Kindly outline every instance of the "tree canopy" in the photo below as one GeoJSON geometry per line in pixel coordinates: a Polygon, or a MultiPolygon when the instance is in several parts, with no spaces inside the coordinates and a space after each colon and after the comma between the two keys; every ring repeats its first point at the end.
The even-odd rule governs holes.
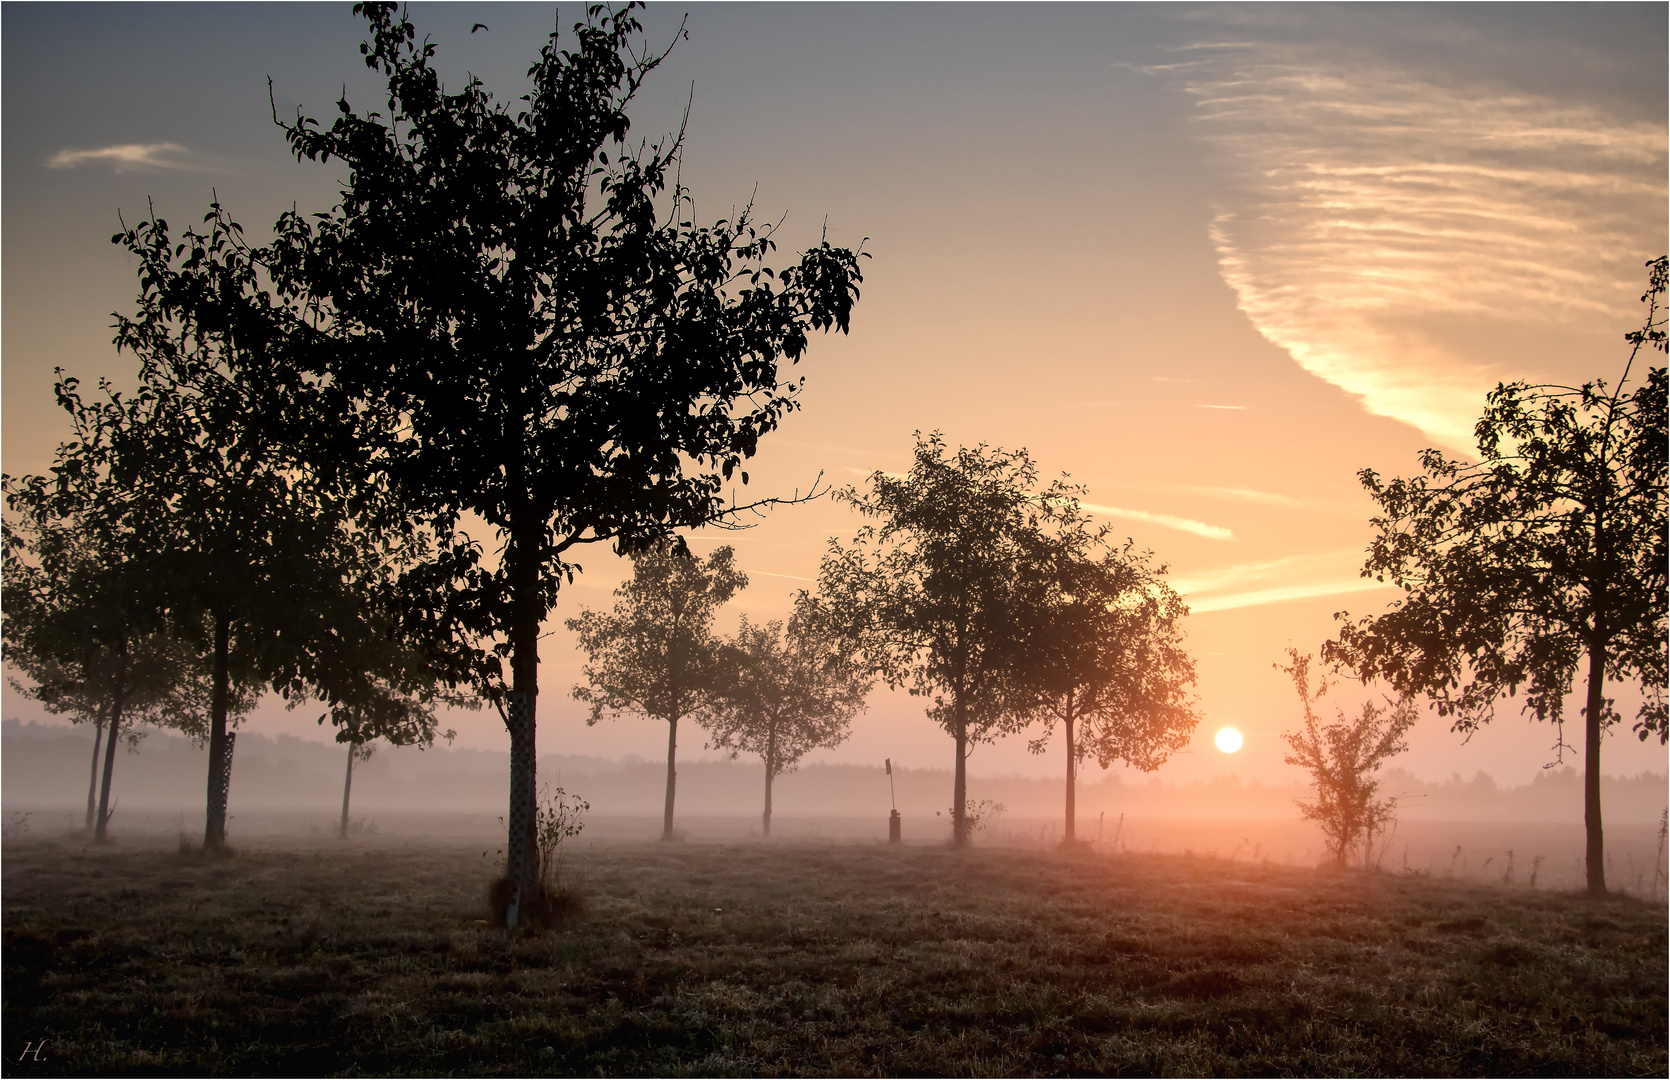
{"type": "Polygon", "coordinates": [[[822,624],[846,637],[888,685],[931,700],[928,715],[951,735],[955,744],[953,837],[959,847],[968,841],[966,763],[969,746],[1024,727],[1030,705],[1020,673],[1026,634],[1017,616],[1027,607],[1019,591],[1039,579],[1022,571],[1024,562],[1037,556],[1039,528],[1073,492],[1059,480],[1037,492],[1037,470],[1024,450],[1008,451],[983,445],[950,451],[940,434],[918,435],[908,475],[871,474],[867,495],[849,487],[836,496],[877,524],[864,526],[848,546],[833,539],[820,567],[818,612],[822,624]]]}
{"type": "Polygon", "coordinates": [[[1605,731],[1621,720],[1607,683],[1632,685],[1643,697],[1634,723],[1638,737],[1666,739],[1667,474],[1666,371],[1642,354],[1665,350],[1664,307],[1667,262],[1651,262],[1645,325],[1626,335],[1632,352],[1615,384],[1599,379],[1578,386],[1501,384],[1492,393],[1476,429],[1479,457],[1470,463],[1429,450],[1422,454],[1422,476],[1384,481],[1372,470],[1362,470],[1361,481],[1380,507],[1363,575],[1391,581],[1406,593],[1383,615],[1353,621],[1342,611],[1339,637],[1323,647],[1324,658],[1347,665],[1364,679],[1384,679],[1401,695],[1424,692],[1463,733],[1489,721],[1498,700],[1525,690],[1525,712],[1559,725],[1580,665],[1586,660],[1586,695],[1583,707],[1588,886],[1594,892],[1605,891],[1599,752],[1605,731]]]}
{"type": "Polygon", "coordinates": [[[429,572],[450,586],[434,623],[472,653],[476,687],[502,707],[513,745],[508,857],[516,890],[533,886],[538,632],[579,545],[610,541],[628,551],[684,528],[722,520],[742,509],[725,487],[794,405],[800,382],[783,380],[779,359],[799,360],[813,331],[847,329],[860,278],[857,253],[823,241],[781,270],[767,265],[776,241],[746,210],[710,225],[697,225],[688,192],[677,181],[683,133],[653,144],[628,141],[632,98],[668,53],[646,45],[632,9],[592,6],[565,42],[554,32],[527,73],[531,89],[517,102],[500,102],[474,77],[449,91],[432,64],[436,48],[393,3],[358,4],[369,26],[364,62],[387,80],[386,108],[364,113],[342,99],[328,125],[302,114],[280,121],[299,160],[342,163],[348,177],[336,208],[311,217],[295,212],[280,221],[271,264],[274,279],[306,309],[314,336],[304,367],[354,405],[367,433],[358,453],[441,543],[429,572]],[[464,526],[467,514],[492,529],[497,558],[464,526]]]}
{"type": "Polygon", "coordinates": [[[804,755],[815,749],[838,746],[849,734],[851,720],[863,709],[873,681],[861,664],[818,624],[809,602],[803,598],[786,624],[780,619],[757,625],[743,616],[737,634],[723,644],[721,692],[705,719],[713,748],[760,755],[765,769],[765,795],[762,823],[763,834],[770,836],[773,781],[782,773],[794,770],[804,755]]]}
{"type": "Polygon", "coordinates": [[[1039,576],[1022,594],[1030,603],[1017,616],[1027,632],[1020,678],[1031,701],[1030,715],[1045,724],[1045,733],[1030,744],[1035,754],[1043,751],[1059,721],[1066,745],[1065,843],[1076,842],[1076,776],[1078,763],[1093,756],[1104,770],[1116,760],[1150,772],[1189,743],[1199,718],[1189,691],[1195,680],[1194,661],[1184,647],[1181,622],[1189,609],[1164,580],[1166,569],[1130,540],[1117,546],[1109,542],[1109,529],[1093,529],[1070,496],[1058,507],[1053,531],[1038,538],[1039,556],[1022,567],[1022,572],[1039,576]]]}
{"type": "Polygon", "coordinates": [[[588,659],[583,671],[586,684],[574,687],[573,697],[590,705],[589,723],[628,712],[668,723],[668,751],[663,840],[672,840],[676,779],[676,752],[679,721],[687,717],[704,719],[726,689],[723,668],[712,626],[718,609],[747,584],[747,576],[736,568],[730,546],[717,547],[705,561],[667,541],[632,555],[633,575],[615,591],[616,603],[611,613],[586,610],[566,621],[588,659]]]}

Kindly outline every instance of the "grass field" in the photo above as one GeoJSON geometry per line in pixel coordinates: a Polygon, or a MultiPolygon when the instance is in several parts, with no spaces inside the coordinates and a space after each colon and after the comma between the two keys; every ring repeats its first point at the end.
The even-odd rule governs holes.
{"type": "Polygon", "coordinates": [[[575,852],[586,915],[556,931],[516,934],[482,925],[490,867],[477,844],[368,837],[344,843],[268,840],[212,862],[137,840],[105,848],[23,837],[4,848],[4,1046],[6,1075],[103,1074],[973,1074],[1665,1075],[1667,1065],[1666,914],[1663,904],[1501,888],[1397,874],[1366,875],[1177,855],[1072,855],[1040,850],[824,842],[602,843],[575,852]]]}

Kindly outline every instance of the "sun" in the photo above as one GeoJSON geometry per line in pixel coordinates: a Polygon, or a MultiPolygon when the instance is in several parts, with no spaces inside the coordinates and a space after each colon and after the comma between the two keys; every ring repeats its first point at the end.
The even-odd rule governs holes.
{"type": "Polygon", "coordinates": [[[1214,741],[1217,748],[1224,753],[1235,753],[1243,746],[1243,737],[1237,729],[1231,727],[1227,727],[1218,731],[1215,736],[1214,741]]]}

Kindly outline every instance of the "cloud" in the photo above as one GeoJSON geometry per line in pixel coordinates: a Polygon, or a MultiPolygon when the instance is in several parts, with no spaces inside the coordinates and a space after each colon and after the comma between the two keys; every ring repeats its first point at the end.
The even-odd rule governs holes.
{"type": "Polygon", "coordinates": [[[817,579],[800,576],[741,568],[743,572],[752,575],[770,576],[773,577],[805,582],[815,583],[817,579]]]}
{"type": "Polygon", "coordinates": [[[1392,587],[1370,579],[1359,579],[1350,581],[1299,584],[1206,597],[1198,600],[1190,599],[1188,605],[1191,613],[1202,613],[1255,606],[1321,596],[1361,592],[1392,587]]]}
{"type": "Polygon", "coordinates": [[[1308,371],[1358,397],[1369,412],[1407,422],[1453,450],[1473,450],[1472,430],[1487,390],[1502,378],[1533,377],[1507,334],[1547,328],[1620,331],[1636,320],[1642,261],[1660,252],[1665,232],[1666,129],[1662,122],[1625,120],[1594,107],[1424,78],[1390,63],[1309,46],[1237,43],[1221,49],[1206,44],[1169,72],[1196,98],[1198,130],[1221,157],[1231,180],[1209,226],[1221,274],[1255,327],[1308,371]],[[1457,321],[1483,329],[1480,344],[1459,347],[1451,330],[1457,321]]]}
{"type": "Polygon", "coordinates": [[[1277,577],[1281,572],[1326,559],[1331,560],[1347,554],[1360,556],[1360,552],[1328,552],[1322,555],[1297,555],[1274,560],[1242,564],[1172,577],[1170,583],[1179,593],[1186,595],[1219,591],[1277,577]]]}
{"type": "Polygon", "coordinates": [[[1353,593],[1392,588],[1380,582],[1355,576],[1355,568],[1361,564],[1363,551],[1352,548],[1301,554],[1278,559],[1181,574],[1170,579],[1171,586],[1186,599],[1192,612],[1205,613],[1328,595],[1353,593]]]}
{"type": "Polygon", "coordinates": [[[1250,407],[1238,405],[1200,404],[1197,403],[1197,407],[1209,409],[1223,410],[1244,411],[1250,407]]]}
{"type": "Polygon", "coordinates": [[[1192,485],[1179,485],[1176,490],[1227,500],[1294,508],[1314,505],[1315,501],[1243,487],[1236,488],[1192,485]]]}
{"type": "Polygon", "coordinates": [[[1182,517],[1126,508],[1088,503],[1080,503],[1081,509],[1106,516],[1142,522],[1180,531],[1215,540],[1234,540],[1234,534],[1230,529],[1182,517]]]}
{"type": "Polygon", "coordinates": [[[46,161],[46,167],[53,169],[71,169],[91,164],[107,165],[118,173],[161,170],[192,171],[197,167],[183,157],[189,153],[184,146],[171,142],[142,144],[122,144],[87,150],[61,149],[46,161]]]}

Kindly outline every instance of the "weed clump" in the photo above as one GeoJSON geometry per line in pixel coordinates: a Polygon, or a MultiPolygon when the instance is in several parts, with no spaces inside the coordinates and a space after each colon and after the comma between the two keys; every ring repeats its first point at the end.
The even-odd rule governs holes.
{"type": "MultiPolygon", "coordinates": [[[[589,803],[558,788],[546,787],[543,799],[536,809],[537,878],[530,895],[523,896],[518,913],[518,924],[542,929],[555,927],[579,917],[584,911],[583,897],[568,879],[572,877],[565,845],[583,830],[583,814],[589,810],[589,803]]],[[[488,901],[493,925],[505,927],[514,888],[508,875],[499,875],[488,886],[488,901]]]]}

